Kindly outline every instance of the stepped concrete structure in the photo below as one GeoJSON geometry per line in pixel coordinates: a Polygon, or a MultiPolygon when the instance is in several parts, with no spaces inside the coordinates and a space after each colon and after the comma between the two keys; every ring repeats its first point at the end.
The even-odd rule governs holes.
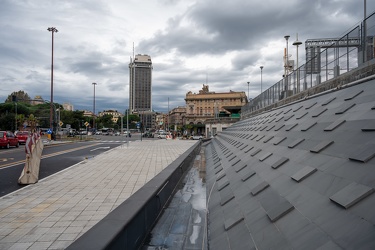
{"type": "Polygon", "coordinates": [[[208,249],[375,249],[375,81],[372,76],[361,82],[356,82],[265,111],[242,120],[216,136],[206,148],[208,223],[208,249]]]}

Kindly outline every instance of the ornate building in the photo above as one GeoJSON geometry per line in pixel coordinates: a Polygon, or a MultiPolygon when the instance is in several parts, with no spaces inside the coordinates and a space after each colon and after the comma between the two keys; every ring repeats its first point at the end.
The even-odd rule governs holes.
{"type": "Polygon", "coordinates": [[[209,91],[209,86],[203,84],[202,90],[200,90],[197,94],[190,91],[186,94],[185,103],[186,101],[186,114],[184,120],[185,127],[187,127],[190,133],[205,134],[205,126],[206,122],[213,119],[224,118],[230,118],[239,119],[238,113],[243,105],[244,106],[247,102],[247,98],[244,91],[238,92],[233,91],[225,92],[218,93],[209,91]]]}

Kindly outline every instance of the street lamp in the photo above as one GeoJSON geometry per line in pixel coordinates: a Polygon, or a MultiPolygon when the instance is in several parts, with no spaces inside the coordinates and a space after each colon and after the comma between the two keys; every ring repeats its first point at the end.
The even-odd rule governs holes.
{"type": "Polygon", "coordinates": [[[262,92],[262,72],[263,66],[260,66],[261,72],[261,94],[262,92]]]}
{"type": "Polygon", "coordinates": [[[59,31],[54,27],[49,27],[47,30],[51,32],[52,32],[52,50],[51,67],[51,93],[50,110],[50,129],[53,130],[53,70],[54,46],[54,33],[56,33],[59,31]]]}
{"type": "Polygon", "coordinates": [[[297,57],[296,60],[297,78],[297,93],[299,93],[300,89],[300,83],[299,85],[300,79],[299,74],[298,55],[298,48],[300,44],[301,46],[302,42],[300,41],[298,41],[298,32],[296,36],[296,41],[292,44],[297,47],[296,56],[297,57]]]}
{"type": "Polygon", "coordinates": [[[284,37],[286,40],[286,47],[285,64],[285,68],[284,72],[285,70],[284,78],[285,76],[284,82],[285,80],[285,87],[284,85],[285,91],[285,97],[287,97],[288,85],[288,79],[287,75],[288,75],[289,62],[288,57],[289,59],[288,48],[288,40],[290,36],[288,35],[284,36],[284,37]]]}
{"type": "Polygon", "coordinates": [[[95,107],[95,86],[98,84],[94,82],[94,83],[91,84],[94,86],[93,104],[93,114],[94,112],[93,121],[93,130],[96,131],[95,122],[96,118],[95,107]]]}
{"type": "Polygon", "coordinates": [[[248,97],[247,95],[249,101],[250,98],[249,97],[249,86],[250,82],[247,82],[248,86],[248,97]]]}

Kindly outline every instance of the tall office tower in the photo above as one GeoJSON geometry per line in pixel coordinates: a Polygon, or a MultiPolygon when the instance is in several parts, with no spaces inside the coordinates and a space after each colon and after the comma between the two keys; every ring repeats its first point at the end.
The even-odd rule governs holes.
{"type": "Polygon", "coordinates": [[[129,87],[129,109],[130,113],[139,113],[143,111],[151,111],[152,109],[151,89],[152,85],[152,64],[151,57],[147,55],[143,55],[137,54],[133,60],[131,59],[129,66],[129,87]]]}

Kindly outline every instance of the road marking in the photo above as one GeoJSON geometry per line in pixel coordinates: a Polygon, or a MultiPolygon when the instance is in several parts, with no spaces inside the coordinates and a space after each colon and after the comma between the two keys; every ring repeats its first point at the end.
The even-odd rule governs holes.
{"type": "MultiPolygon", "coordinates": [[[[83,149],[94,146],[99,145],[101,144],[99,143],[95,143],[97,144],[83,146],[76,148],[74,148],[58,152],[53,153],[46,155],[42,155],[41,159],[43,159],[59,155],[71,152],[78,150],[83,149]]],[[[24,164],[26,160],[21,160],[19,161],[18,161],[6,164],[0,166],[0,169],[4,169],[10,167],[16,166],[17,165],[24,164]]]]}
{"type": "Polygon", "coordinates": [[[91,150],[89,151],[94,151],[100,149],[106,149],[111,148],[109,146],[107,147],[99,147],[91,150]]]}

